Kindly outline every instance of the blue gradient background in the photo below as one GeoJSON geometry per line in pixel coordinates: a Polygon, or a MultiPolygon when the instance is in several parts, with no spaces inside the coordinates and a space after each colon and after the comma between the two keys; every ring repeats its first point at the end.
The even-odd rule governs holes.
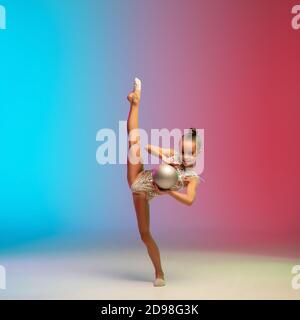
{"type": "Polygon", "coordinates": [[[81,237],[93,233],[102,234],[117,216],[112,213],[120,212],[125,200],[114,202],[106,193],[117,185],[125,188],[124,173],[124,166],[98,166],[95,157],[97,145],[95,138],[97,132],[100,128],[107,127],[117,129],[118,121],[126,119],[125,98],[129,87],[128,82],[138,70],[133,53],[129,60],[127,52],[132,45],[126,41],[125,33],[130,33],[134,25],[128,25],[133,13],[127,10],[125,1],[37,1],[31,0],[22,2],[13,0],[0,2],[7,8],[7,30],[0,33],[1,69],[0,87],[1,97],[1,120],[0,131],[2,139],[1,155],[0,246],[4,248],[12,245],[58,235],[81,237]],[[125,108],[120,114],[121,104],[125,108]]]}

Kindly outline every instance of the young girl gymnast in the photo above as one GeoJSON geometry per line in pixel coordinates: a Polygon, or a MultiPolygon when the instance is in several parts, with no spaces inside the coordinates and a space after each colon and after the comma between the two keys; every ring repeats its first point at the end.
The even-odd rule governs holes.
{"type": "Polygon", "coordinates": [[[200,176],[196,173],[195,168],[197,156],[199,154],[201,145],[200,138],[195,128],[190,128],[189,132],[183,135],[179,144],[179,148],[180,152],[170,149],[163,148],[151,145],[146,145],[146,150],[150,153],[157,156],[166,163],[173,166],[177,170],[178,177],[176,185],[167,190],[160,189],[153,179],[153,170],[144,170],[143,161],[141,154],[140,138],[139,133],[139,115],[141,92],[141,79],[135,78],[133,91],[128,94],[127,98],[130,103],[130,108],[127,122],[128,144],[127,171],[127,180],[132,193],[133,201],[136,214],[138,227],[141,239],[146,246],[149,255],[155,270],[155,279],[153,283],[154,287],[160,287],[166,284],[165,276],[162,268],[159,249],[150,232],[150,210],[149,203],[155,196],[164,195],[169,195],[185,205],[192,205],[196,196],[196,190],[200,180],[200,176]],[[178,191],[186,187],[186,193],[178,191]],[[132,138],[131,132],[134,132],[134,138],[132,138]]]}

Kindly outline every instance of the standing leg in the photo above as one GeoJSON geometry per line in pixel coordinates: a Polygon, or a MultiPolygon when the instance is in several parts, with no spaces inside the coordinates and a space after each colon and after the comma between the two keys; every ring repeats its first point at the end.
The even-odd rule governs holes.
{"type": "Polygon", "coordinates": [[[133,194],[134,205],[135,207],[138,225],[140,236],[142,240],[146,246],[149,256],[153,264],[155,271],[155,278],[154,286],[161,286],[165,285],[164,277],[164,273],[162,269],[159,249],[151,234],[150,229],[150,224],[149,203],[145,194],[133,194]]]}

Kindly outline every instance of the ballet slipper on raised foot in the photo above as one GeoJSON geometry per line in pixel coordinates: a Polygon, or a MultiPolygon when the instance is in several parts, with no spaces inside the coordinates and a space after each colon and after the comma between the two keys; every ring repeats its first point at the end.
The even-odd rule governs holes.
{"type": "Polygon", "coordinates": [[[133,92],[130,93],[127,97],[128,101],[132,104],[134,105],[138,105],[140,101],[141,91],[141,81],[140,79],[136,77],[134,80],[134,85],[133,92]]]}
{"type": "Polygon", "coordinates": [[[157,287],[161,287],[166,285],[166,283],[164,279],[160,278],[156,278],[153,283],[153,286],[157,287]]]}
{"type": "Polygon", "coordinates": [[[135,77],[134,82],[134,89],[135,93],[137,91],[141,91],[141,80],[139,78],[135,77]]]}

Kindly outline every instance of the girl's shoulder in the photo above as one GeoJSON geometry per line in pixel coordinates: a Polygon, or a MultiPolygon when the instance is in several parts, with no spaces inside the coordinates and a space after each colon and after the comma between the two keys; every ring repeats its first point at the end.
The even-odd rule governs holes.
{"type": "Polygon", "coordinates": [[[200,176],[193,170],[184,170],[184,176],[188,178],[195,178],[200,179],[200,176]]]}

